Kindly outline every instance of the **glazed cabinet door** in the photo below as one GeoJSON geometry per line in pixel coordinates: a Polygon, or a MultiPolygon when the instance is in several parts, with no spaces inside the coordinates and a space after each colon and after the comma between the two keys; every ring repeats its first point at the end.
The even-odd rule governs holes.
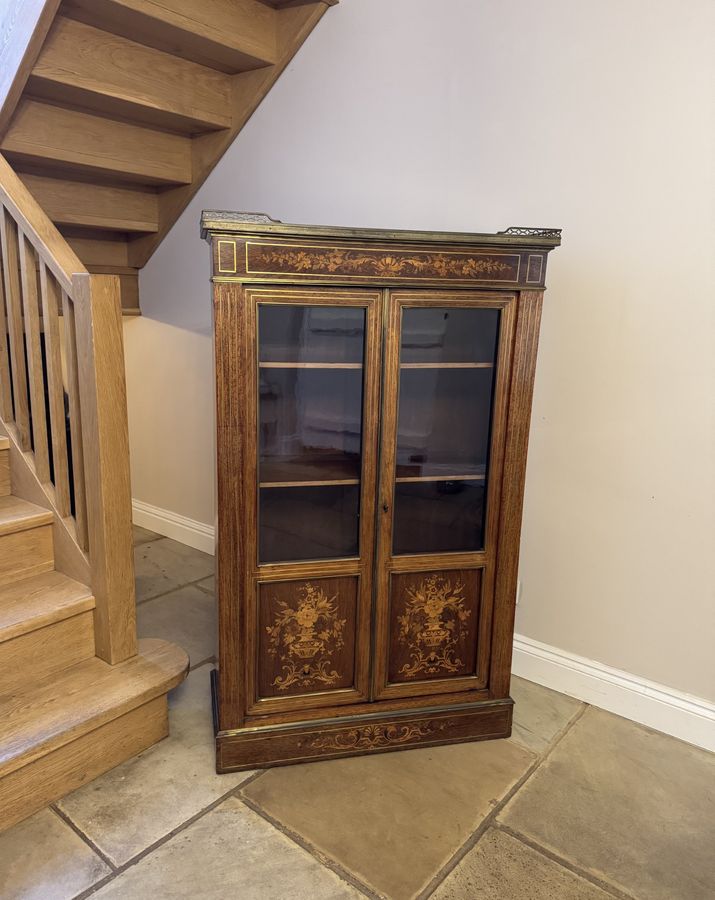
{"type": "Polygon", "coordinates": [[[378,519],[379,523],[376,596],[376,637],[372,696],[382,699],[478,690],[487,688],[496,535],[515,304],[514,294],[395,291],[389,296],[386,333],[378,519]]]}
{"type": "Polygon", "coordinates": [[[356,702],[369,696],[370,615],[373,580],[381,301],[380,292],[245,287],[247,411],[245,489],[246,561],[244,576],[246,663],[246,713],[253,715],[356,702]]]}

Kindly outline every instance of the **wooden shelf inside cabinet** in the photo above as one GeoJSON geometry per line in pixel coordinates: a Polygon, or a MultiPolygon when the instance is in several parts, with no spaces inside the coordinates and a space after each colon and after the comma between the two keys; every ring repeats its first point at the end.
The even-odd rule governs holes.
{"type": "Polygon", "coordinates": [[[259,488],[310,487],[337,485],[356,485],[360,483],[360,471],[361,463],[359,459],[336,460],[317,458],[313,460],[261,461],[259,488]]]}
{"type": "Polygon", "coordinates": [[[336,363],[304,362],[259,362],[259,368],[264,369],[338,369],[359,370],[363,368],[362,363],[336,363]]]}
{"type": "Polygon", "coordinates": [[[436,482],[469,481],[485,481],[485,474],[441,474],[439,475],[413,476],[397,476],[395,479],[396,483],[436,482]]]}
{"type": "Polygon", "coordinates": [[[520,524],[531,401],[547,253],[560,242],[558,229],[518,229],[492,235],[384,231],[287,225],[260,215],[206,212],[202,229],[212,246],[217,394],[219,663],[214,683],[217,771],[224,772],[510,736],[513,701],[509,697],[520,524]]]}
{"type": "Polygon", "coordinates": [[[463,362],[441,363],[423,362],[425,363],[400,363],[400,369],[492,369],[494,364],[487,362],[463,362]]]}

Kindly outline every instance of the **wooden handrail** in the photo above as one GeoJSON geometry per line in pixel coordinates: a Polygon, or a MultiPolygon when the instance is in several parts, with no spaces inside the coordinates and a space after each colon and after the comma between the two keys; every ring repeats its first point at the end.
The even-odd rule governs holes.
{"type": "Polygon", "coordinates": [[[72,275],[80,273],[88,273],[85,267],[11,167],[4,156],[0,153],[0,201],[38,252],[40,257],[68,293],[72,292],[72,275]]]}
{"type": "Polygon", "coordinates": [[[4,158],[0,155],[0,398],[0,416],[16,452],[14,465],[24,466],[23,483],[34,499],[56,512],[56,565],[71,575],[88,580],[95,598],[95,642],[97,655],[113,665],[137,654],[127,411],[119,279],[109,275],[90,275],[4,158]]]}

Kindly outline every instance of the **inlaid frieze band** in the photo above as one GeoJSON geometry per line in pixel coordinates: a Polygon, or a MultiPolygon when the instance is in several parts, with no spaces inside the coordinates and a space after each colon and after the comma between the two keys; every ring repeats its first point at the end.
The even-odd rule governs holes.
{"type": "Polygon", "coordinates": [[[412,249],[347,248],[328,246],[275,244],[249,241],[246,245],[246,273],[257,275],[296,275],[329,277],[353,277],[374,279],[425,280],[445,279],[480,282],[489,281],[518,282],[521,256],[517,254],[488,253],[463,251],[432,251],[412,249]]]}

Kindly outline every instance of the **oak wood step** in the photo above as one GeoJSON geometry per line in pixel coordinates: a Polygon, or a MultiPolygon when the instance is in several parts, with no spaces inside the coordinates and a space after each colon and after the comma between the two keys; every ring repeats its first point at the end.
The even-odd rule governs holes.
{"type": "Polygon", "coordinates": [[[84,660],[95,657],[94,622],[93,612],[89,610],[30,631],[0,643],[0,695],[25,687],[29,679],[35,681],[59,676],[68,668],[84,660]]]}
{"type": "Polygon", "coordinates": [[[31,95],[161,127],[193,133],[230,127],[231,122],[230,107],[231,81],[228,75],[173,55],[63,16],[57,16],[29,79],[27,89],[31,95]]]}
{"type": "Polygon", "coordinates": [[[45,525],[51,525],[53,521],[53,515],[51,511],[12,495],[0,497],[0,536],[11,534],[39,527],[45,525]]]}
{"type": "Polygon", "coordinates": [[[22,768],[166,693],[182,681],[188,670],[188,657],[183,650],[167,642],[155,639],[140,640],[138,655],[113,667],[95,657],[79,663],[54,677],[15,691],[0,695],[0,799],[5,777],[22,768]]]}
{"type": "Polygon", "coordinates": [[[156,130],[30,99],[23,99],[20,104],[0,148],[14,164],[31,165],[34,171],[63,170],[92,174],[103,180],[116,180],[165,185],[191,184],[191,137],[156,130]]]}
{"type": "Polygon", "coordinates": [[[64,12],[89,24],[198,63],[229,73],[241,72],[273,64],[276,58],[277,11],[258,0],[135,0],[68,0],[63,7],[64,12]]]}
{"type": "Polygon", "coordinates": [[[166,696],[162,695],[146,703],[56,749],[0,779],[0,831],[13,825],[109,770],[143,751],[168,735],[168,713],[166,696]]]}
{"type": "Polygon", "coordinates": [[[0,586],[0,643],[14,639],[27,633],[62,621],[94,609],[95,601],[90,588],[56,571],[51,571],[0,586]]]}
{"type": "Polygon", "coordinates": [[[158,231],[159,214],[157,193],[152,189],[139,189],[122,186],[98,184],[37,175],[20,172],[20,178],[55,224],[65,226],[76,226],[94,229],[138,233],[153,233],[158,231]]]}

